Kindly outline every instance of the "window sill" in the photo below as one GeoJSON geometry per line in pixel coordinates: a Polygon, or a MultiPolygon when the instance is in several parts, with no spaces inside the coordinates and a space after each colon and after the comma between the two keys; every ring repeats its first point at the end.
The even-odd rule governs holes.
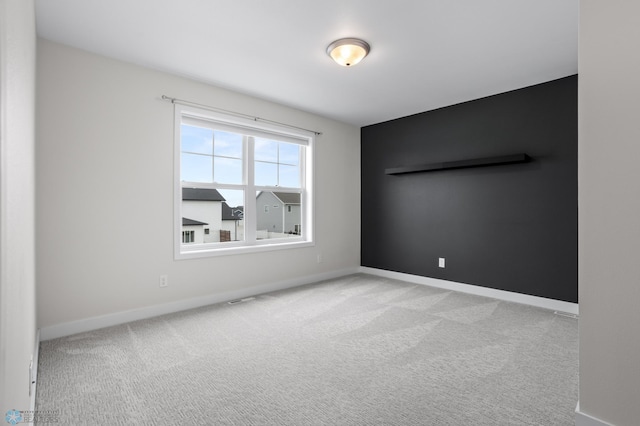
{"type": "Polygon", "coordinates": [[[247,246],[223,247],[208,247],[196,248],[185,250],[180,246],[175,254],[175,260],[182,260],[232,255],[263,252],[311,247],[316,244],[312,241],[296,241],[292,242],[287,242],[272,244],[266,244],[247,246]]]}

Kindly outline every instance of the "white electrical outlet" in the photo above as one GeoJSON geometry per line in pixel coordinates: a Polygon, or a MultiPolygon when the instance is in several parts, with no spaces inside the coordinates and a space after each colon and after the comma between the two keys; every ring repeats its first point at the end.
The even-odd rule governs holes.
{"type": "Polygon", "coordinates": [[[445,268],[445,258],[441,258],[443,257],[439,258],[438,265],[441,268],[445,268]]]}
{"type": "Polygon", "coordinates": [[[159,287],[162,288],[167,287],[168,285],[168,275],[161,275],[159,278],[159,287]]]}
{"type": "Polygon", "coordinates": [[[322,261],[322,256],[323,255],[319,254],[317,256],[317,263],[321,263],[322,261]]]}

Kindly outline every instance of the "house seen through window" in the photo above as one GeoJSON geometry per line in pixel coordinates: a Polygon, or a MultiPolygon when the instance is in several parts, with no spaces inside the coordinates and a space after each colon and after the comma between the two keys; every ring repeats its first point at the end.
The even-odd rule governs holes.
{"type": "Polygon", "coordinates": [[[176,154],[180,157],[176,164],[176,215],[176,233],[183,235],[176,250],[177,256],[188,254],[221,254],[226,250],[241,252],[243,248],[274,249],[287,244],[312,242],[311,222],[311,154],[313,137],[264,125],[206,111],[176,107],[176,154]]]}

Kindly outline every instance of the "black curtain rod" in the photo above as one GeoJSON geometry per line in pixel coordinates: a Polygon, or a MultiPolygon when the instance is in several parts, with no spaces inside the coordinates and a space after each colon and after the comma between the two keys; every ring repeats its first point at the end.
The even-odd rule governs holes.
{"type": "Polygon", "coordinates": [[[179,104],[187,106],[193,106],[217,112],[221,112],[232,115],[253,120],[254,121],[259,121],[299,130],[300,130],[312,133],[316,135],[322,135],[322,132],[316,131],[271,120],[249,115],[211,106],[201,104],[193,102],[170,97],[162,94],[162,100],[168,101],[174,104],[179,104]]]}

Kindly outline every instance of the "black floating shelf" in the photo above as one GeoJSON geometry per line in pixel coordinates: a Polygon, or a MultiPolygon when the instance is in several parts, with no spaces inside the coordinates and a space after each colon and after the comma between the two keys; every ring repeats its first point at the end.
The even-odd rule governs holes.
{"type": "Polygon", "coordinates": [[[412,166],[405,166],[385,169],[385,174],[390,175],[395,175],[412,173],[436,171],[451,169],[456,169],[511,164],[528,162],[530,158],[526,153],[482,158],[453,161],[438,163],[434,163],[412,166]]]}

